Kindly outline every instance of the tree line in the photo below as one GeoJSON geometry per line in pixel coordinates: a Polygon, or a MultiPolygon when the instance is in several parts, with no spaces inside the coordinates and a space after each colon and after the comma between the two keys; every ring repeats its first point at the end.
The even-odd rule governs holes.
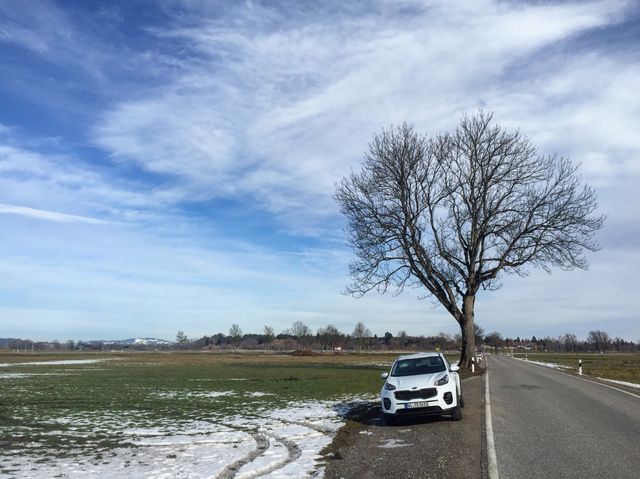
{"type": "MultiPolygon", "coordinates": [[[[0,338],[0,348],[16,351],[62,351],[85,350],[230,350],[252,350],[269,352],[312,351],[327,353],[342,351],[459,351],[462,346],[461,334],[440,333],[428,336],[412,336],[402,329],[394,334],[388,331],[381,335],[373,334],[363,322],[358,322],[350,333],[343,333],[334,324],[329,324],[314,331],[302,321],[295,321],[292,326],[277,333],[271,326],[264,326],[262,333],[244,333],[239,324],[233,324],[227,333],[222,332],[191,339],[182,331],[178,331],[174,343],[168,342],[146,344],[111,341],[33,341],[28,339],[0,338]]],[[[627,353],[640,352],[640,340],[635,342],[612,336],[601,330],[591,330],[585,339],[579,339],[575,334],[569,333],[555,337],[505,337],[497,331],[486,333],[480,325],[474,324],[474,340],[479,351],[511,349],[523,351],[580,353],[627,353]]]]}
{"type": "Polygon", "coordinates": [[[597,353],[613,352],[620,353],[640,352],[640,340],[636,342],[626,340],[620,337],[612,337],[607,332],[600,330],[590,330],[586,339],[578,339],[575,334],[569,333],[555,337],[547,336],[541,339],[534,336],[530,338],[503,338],[499,332],[492,332],[484,337],[484,345],[493,349],[513,348],[528,351],[582,353],[588,352],[597,353]]]}
{"type": "MultiPolygon", "coordinates": [[[[463,339],[461,334],[451,334],[443,332],[429,336],[412,336],[403,330],[398,331],[395,335],[388,331],[380,336],[373,334],[363,322],[358,322],[351,333],[344,333],[331,323],[314,331],[302,321],[295,321],[292,326],[275,335],[273,327],[265,326],[262,333],[244,333],[238,324],[233,324],[229,330],[228,334],[220,333],[191,340],[180,330],[177,335],[176,342],[181,349],[214,349],[282,351],[303,350],[326,352],[346,350],[353,351],[378,351],[391,350],[422,351],[429,350],[456,351],[462,349],[463,339]]],[[[510,348],[527,351],[554,352],[640,352],[640,340],[636,342],[626,340],[620,337],[612,337],[607,332],[599,330],[591,330],[586,339],[578,339],[575,334],[569,333],[556,337],[549,336],[537,338],[504,337],[501,333],[494,331],[486,334],[481,326],[475,324],[474,329],[474,340],[479,350],[495,350],[510,348]]]]}

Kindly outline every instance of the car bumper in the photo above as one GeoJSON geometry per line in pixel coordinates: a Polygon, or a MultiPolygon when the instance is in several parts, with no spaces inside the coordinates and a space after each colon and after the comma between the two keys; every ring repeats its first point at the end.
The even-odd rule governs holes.
{"type": "Polygon", "coordinates": [[[426,399],[420,399],[402,400],[396,399],[395,394],[398,390],[390,391],[383,389],[381,393],[381,400],[383,413],[392,415],[401,416],[436,415],[449,413],[458,406],[458,399],[455,384],[448,387],[438,387],[436,396],[426,399]],[[444,398],[448,399],[451,398],[450,402],[444,398]]]}

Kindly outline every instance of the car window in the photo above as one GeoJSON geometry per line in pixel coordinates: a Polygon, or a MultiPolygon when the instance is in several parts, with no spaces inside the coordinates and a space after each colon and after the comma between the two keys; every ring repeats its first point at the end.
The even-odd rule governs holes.
{"type": "Polygon", "coordinates": [[[398,360],[392,369],[391,376],[406,376],[426,374],[431,374],[439,372],[446,371],[446,367],[441,357],[439,356],[432,356],[430,357],[398,360]]]}

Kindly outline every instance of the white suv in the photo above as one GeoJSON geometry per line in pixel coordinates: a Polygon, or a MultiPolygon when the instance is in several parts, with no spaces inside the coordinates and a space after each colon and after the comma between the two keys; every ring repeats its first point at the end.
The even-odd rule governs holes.
{"type": "Polygon", "coordinates": [[[381,398],[383,414],[386,423],[394,425],[396,418],[417,415],[433,415],[450,414],[453,420],[460,420],[462,416],[461,409],[464,405],[462,397],[458,366],[449,364],[443,354],[436,352],[431,352],[401,356],[395,361],[389,373],[384,373],[380,376],[386,380],[381,392],[381,398]]]}

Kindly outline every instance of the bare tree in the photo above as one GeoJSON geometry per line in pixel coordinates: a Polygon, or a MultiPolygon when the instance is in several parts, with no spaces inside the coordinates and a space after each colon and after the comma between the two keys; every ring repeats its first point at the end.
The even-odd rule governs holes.
{"type": "Polygon", "coordinates": [[[365,339],[371,337],[371,332],[362,322],[358,322],[354,328],[352,336],[356,341],[360,350],[361,350],[365,339]]]}
{"type": "Polygon", "coordinates": [[[401,348],[404,349],[406,346],[408,342],[408,334],[403,330],[402,330],[398,332],[398,340],[399,338],[401,348]]]}
{"type": "Polygon", "coordinates": [[[611,342],[611,338],[606,332],[599,330],[593,330],[588,333],[587,342],[592,344],[596,350],[602,353],[606,351],[611,342]]]}
{"type": "Polygon", "coordinates": [[[265,346],[265,354],[267,351],[268,345],[272,342],[275,337],[274,330],[272,327],[265,325],[263,332],[263,342],[265,346]]]}
{"type": "Polygon", "coordinates": [[[594,215],[597,205],[595,193],[589,186],[583,186],[576,167],[569,160],[556,155],[540,156],[528,138],[518,131],[509,132],[493,123],[491,114],[480,112],[472,117],[464,116],[455,131],[428,139],[406,125],[386,130],[374,136],[360,172],[351,174],[337,185],[335,197],[348,221],[347,230],[356,258],[350,264],[351,285],[346,290],[357,297],[373,290],[383,293],[392,288],[399,294],[406,285],[420,287],[446,309],[460,325],[463,343],[460,367],[469,368],[474,351],[474,311],[476,296],[480,289],[499,289],[502,273],[527,274],[527,267],[540,267],[547,271],[554,267],[568,269],[588,267],[584,251],[596,251],[598,246],[593,239],[595,232],[603,226],[604,217],[594,215]]]}
{"type": "Polygon", "coordinates": [[[237,324],[232,324],[232,325],[229,331],[229,335],[231,339],[234,348],[234,352],[235,352],[239,345],[242,338],[242,331],[239,325],[237,324]]]}
{"type": "Polygon", "coordinates": [[[176,335],[176,342],[180,347],[184,347],[188,341],[188,337],[187,336],[182,330],[178,330],[178,331],[176,335]]]}
{"type": "Polygon", "coordinates": [[[291,330],[291,334],[297,339],[298,343],[298,347],[300,350],[306,342],[307,338],[311,335],[311,330],[306,324],[301,321],[295,321],[292,326],[291,330]]]}
{"type": "Polygon", "coordinates": [[[328,324],[324,329],[324,333],[327,339],[328,344],[330,347],[333,355],[336,344],[336,340],[340,337],[340,333],[336,326],[332,324],[328,324]]]}
{"type": "Polygon", "coordinates": [[[292,334],[290,329],[285,329],[279,334],[283,337],[284,341],[284,347],[285,351],[289,351],[289,341],[290,337],[292,334]]]}
{"type": "Polygon", "coordinates": [[[562,338],[562,343],[563,341],[565,351],[570,352],[576,352],[576,349],[578,342],[576,335],[571,333],[566,333],[562,338]]]}
{"type": "Polygon", "coordinates": [[[497,352],[498,348],[504,346],[504,340],[502,336],[499,332],[494,331],[485,336],[484,341],[489,346],[494,349],[494,352],[497,352]]]}

